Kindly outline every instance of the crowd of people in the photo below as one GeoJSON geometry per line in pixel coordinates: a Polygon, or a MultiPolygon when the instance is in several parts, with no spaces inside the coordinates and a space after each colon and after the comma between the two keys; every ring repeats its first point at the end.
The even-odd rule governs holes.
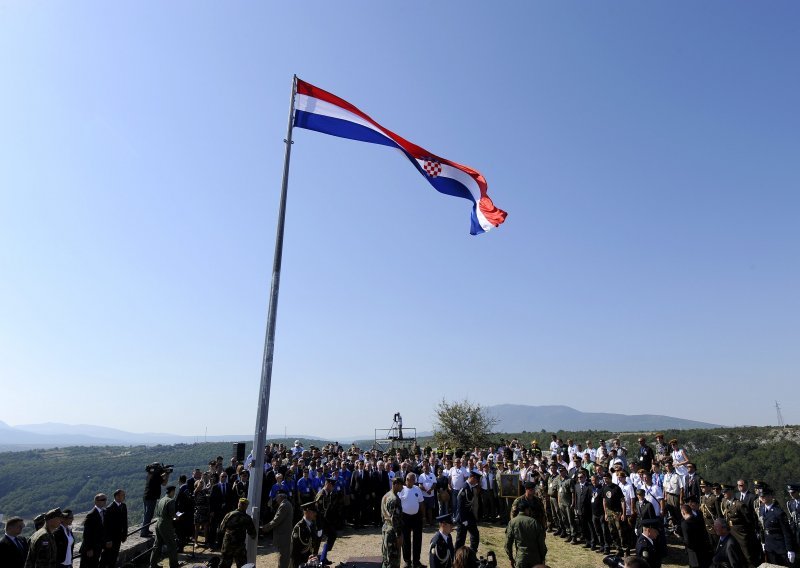
{"type": "MultiPolygon", "coordinates": [[[[165,544],[172,568],[177,567],[177,551],[190,544],[222,551],[223,564],[244,563],[246,539],[258,532],[270,536],[279,556],[279,568],[297,568],[310,559],[329,566],[338,533],[344,528],[381,527],[384,568],[424,568],[423,559],[433,568],[476,568],[480,522],[506,525],[506,551],[513,568],[528,568],[546,562],[545,534],[605,555],[614,553],[659,568],[669,539],[686,547],[688,566],[702,568],[712,566],[753,567],[765,560],[785,567],[794,563],[799,534],[797,485],[788,485],[790,500],[783,507],[775,501],[774,488],[740,479],[735,486],[701,479],[689,456],[676,439],[668,442],[658,433],[652,445],[642,436],[637,449],[629,451],[616,440],[587,440],[585,445],[553,436],[548,445],[501,440],[497,446],[467,450],[409,447],[385,451],[333,444],[305,449],[298,439],[292,446],[273,444],[266,447],[259,518],[254,521],[247,515],[249,484],[254,471],[252,454],[246,460],[215,458],[169,485],[170,472],[155,464],[147,469],[141,537],[156,537],[150,564],[155,565],[165,544]],[[438,528],[427,547],[421,535],[425,526],[438,528]]],[[[72,512],[53,509],[39,519],[42,523],[29,542],[20,536],[24,522],[15,516],[8,519],[0,546],[0,565],[18,568],[71,566],[73,555],[72,512]]],[[[98,494],[85,522],[79,550],[82,566],[114,567],[128,528],[125,491],[116,490],[108,507],[106,494],[98,494]]]]}

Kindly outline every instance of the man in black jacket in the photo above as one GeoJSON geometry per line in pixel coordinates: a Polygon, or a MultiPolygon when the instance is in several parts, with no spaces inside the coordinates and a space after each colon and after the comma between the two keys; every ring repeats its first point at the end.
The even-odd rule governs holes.
{"type": "Polygon", "coordinates": [[[125,502],[126,497],[126,493],[123,489],[118,489],[113,493],[114,499],[110,505],[106,508],[104,521],[105,541],[105,545],[101,557],[100,566],[104,568],[115,568],[121,544],[127,539],[128,525],[127,506],[125,502]]]}
{"type": "Polygon", "coordinates": [[[720,540],[718,544],[712,560],[712,566],[715,568],[747,568],[748,564],[742,551],[737,541],[731,536],[729,526],[727,522],[724,518],[717,518],[714,523],[714,529],[720,540]]]}
{"type": "Polygon", "coordinates": [[[23,537],[20,534],[25,526],[23,519],[19,517],[13,516],[6,521],[5,528],[5,533],[2,539],[0,539],[0,565],[4,568],[23,568],[28,552],[29,544],[27,540],[23,537]]]}
{"type": "Polygon", "coordinates": [[[85,518],[83,526],[83,538],[80,549],[81,557],[81,568],[97,568],[99,565],[101,553],[106,543],[104,531],[104,518],[107,499],[105,494],[100,493],[95,496],[94,501],[94,506],[85,518]]]}
{"type": "Polygon", "coordinates": [[[236,508],[233,506],[235,493],[229,483],[227,474],[223,471],[220,477],[220,482],[212,486],[209,501],[211,518],[210,519],[210,540],[212,550],[220,549],[222,542],[222,535],[217,539],[217,529],[220,523],[227,513],[236,508]]]}

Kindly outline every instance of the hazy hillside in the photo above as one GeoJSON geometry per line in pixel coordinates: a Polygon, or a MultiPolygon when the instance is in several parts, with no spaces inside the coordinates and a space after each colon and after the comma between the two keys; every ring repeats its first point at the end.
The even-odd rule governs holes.
{"type": "Polygon", "coordinates": [[[535,406],[504,404],[486,407],[487,412],[499,420],[495,429],[499,432],[536,432],[541,430],[552,431],[567,427],[573,430],[584,430],[639,431],[661,429],[686,429],[719,428],[719,425],[666,416],[646,414],[640,415],[626,415],[622,414],[582,412],[567,406],[535,406]]]}

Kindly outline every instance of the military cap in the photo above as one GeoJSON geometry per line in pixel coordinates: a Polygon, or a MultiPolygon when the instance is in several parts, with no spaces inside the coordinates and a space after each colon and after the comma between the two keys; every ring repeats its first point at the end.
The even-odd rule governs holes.
{"type": "Polygon", "coordinates": [[[45,512],[45,520],[51,520],[57,518],[64,518],[65,516],[60,508],[50,509],[46,514],[45,512]]]}
{"type": "Polygon", "coordinates": [[[721,488],[723,492],[733,492],[734,489],[732,485],[728,484],[721,484],[721,488]]]}
{"type": "Polygon", "coordinates": [[[437,516],[436,519],[438,523],[441,523],[453,525],[454,524],[453,522],[452,515],[448,513],[449,514],[445,514],[437,516]]]}
{"type": "Polygon", "coordinates": [[[64,518],[71,518],[73,517],[73,513],[71,509],[63,509],[62,511],[64,518]]]}
{"type": "Polygon", "coordinates": [[[641,522],[642,528],[649,528],[658,530],[660,525],[663,526],[663,520],[660,518],[651,518],[647,519],[643,519],[641,522]]]}
{"type": "Polygon", "coordinates": [[[753,483],[754,489],[758,490],[768,486],[767,485],[764,481],[754,480],[753,483]]]}
{"type": "Polygon", "coordinates": [[[46,519],[46,513],[42,513],[38,515],[33,519],[34,524],[41,523],[43,523],[46,519]]]}
{"type": "Polygon", "coordinates": [[[166,492],[169,493],[170,491],[174,491],[176,488],[176,486],[174,485],[170,485],[166,487],[166,492]]]}
{"type": "Polygon", "coordinates": [[[317,510],[315,501],[311,501],[300,505],[303,511],[312,511],[316,512],[317,510]]]}
{"type": "Polygon", "coordinates": [[[332,474],[325,478],[326,483],[327,482],[330,482],[335,484],[338,480],[338,478],[337,476],[332,474]]]}
{"type": "Polygon", "coordinates": [[[249,504],[249,500],[246,498],[243,497],[238,500],[238,504],[250,505],[249,504]]]}
{"type": "Polygon", "coordinates": [[[793,491],[795,492],[800,491],[800,483],[790,483],[786,486],[788,491],[793,491]]]}
{"type": "Polygon", "coordinates": [[[706,487],[708,485],[704,479],[701,479],[699,483],[700,487],[706,487]]]}
{"type": "Polygon", "coordinates": [[[764,496],[772,496],[775,494],[773,489],[770,487],[766,485],[764,485],[761,491],[761,495],[764,496]]]}
{"type": "Polygon", "coordinates": [[[474,476],[479,478],[482,477],[483,473],[476,469],[474,469],[470,471],[470,476],[474,476]]]}
{"type": "Polygon", "coordinates": [[[536,489],[536,485],[534,482],[530,481],[526,481],[524,484],[524,489],[528,490],[529,489],[536,489]]]}
{"type": "Polygon", "coordinates": [[[712,488],[715,489],[721,489],[722,487],[721,483],[715,482],[712,484],[712,488]]]}

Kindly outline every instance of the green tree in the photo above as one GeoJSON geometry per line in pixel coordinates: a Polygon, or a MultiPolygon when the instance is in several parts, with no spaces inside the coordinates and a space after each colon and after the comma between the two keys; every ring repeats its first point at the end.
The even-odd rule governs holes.
{"type": "Polygon", "coordinates": [[[489,445],[491,432],[497,423],[497,419],[489,415],[486,409],[477,403],[472,403],[467,399],[457,402],[448,402],[443,398],[436,407],[436,413],[434,419],[434,438],[439,448],[459,448],[466,449],[476,447],[484,447],[489,445]]]}

